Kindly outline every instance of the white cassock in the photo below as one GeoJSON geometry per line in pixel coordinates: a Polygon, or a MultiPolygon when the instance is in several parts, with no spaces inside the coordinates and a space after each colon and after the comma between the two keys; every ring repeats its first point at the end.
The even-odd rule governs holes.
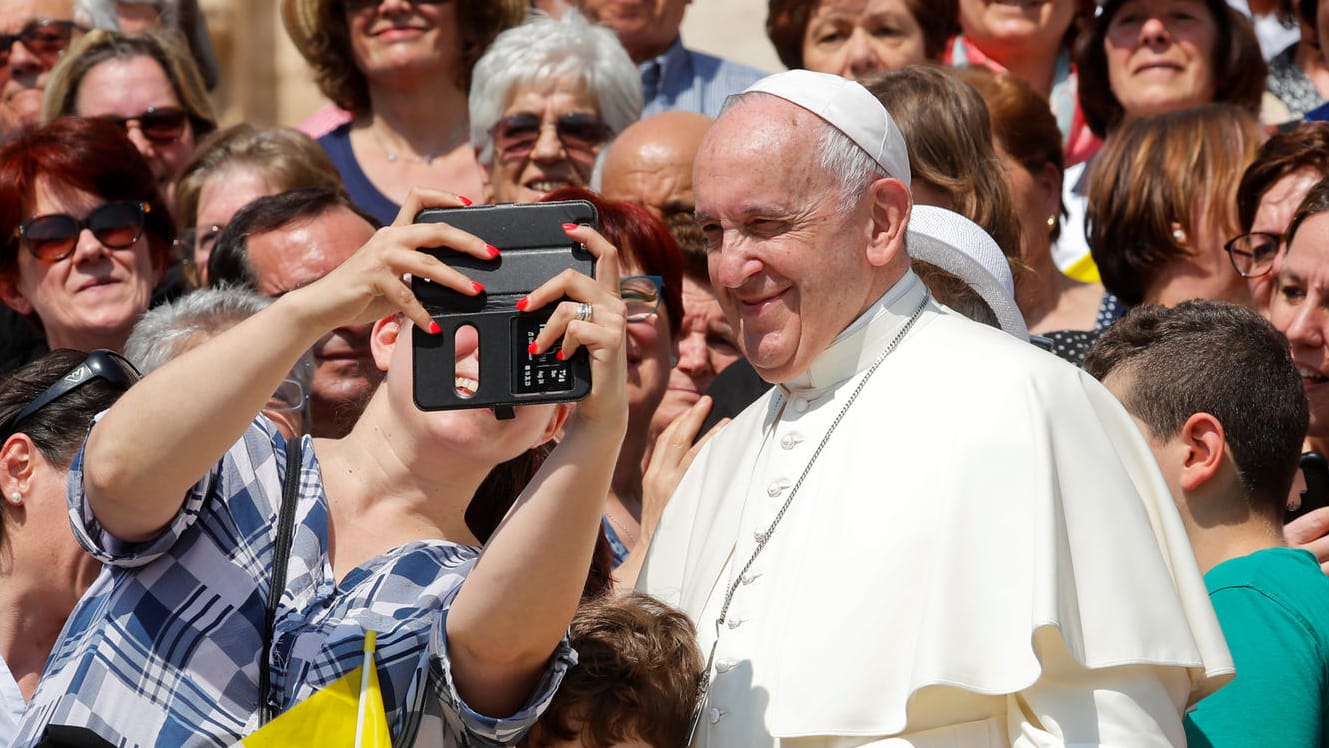
{"type": "Polygon", "coordinates": [[[685,610],[697,624],[704,658],[717,639],[710,691],[694,745],[727,748],[1067,746],[1184,746],[1181,712],[1230,678],[1233,666],[1178,514],[1144,440],[1120,404],[1090,376],[1031,345],[928,303],[913,329],[873,375],[831,437],[760,557],[743,578],[735,580],[855,386],[924,298],[924,287],[911,272],[838,338],[803,375],[750,406],[704,448],[667,506],[637,587],[685,610]],[[739,582],[725,621],[716,623],[727,588],[739,582]]]}

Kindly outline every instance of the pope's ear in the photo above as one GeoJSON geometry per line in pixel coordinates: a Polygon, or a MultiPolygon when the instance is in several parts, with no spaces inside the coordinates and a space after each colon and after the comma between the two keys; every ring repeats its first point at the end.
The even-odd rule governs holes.
{"type": "Polygon", "coordinates": [[[911,206],[910,190],[899,179],[885,178],[876,180],[869,188],[872,228],[867,250],[867,260],[873,267],[882,267],[905,255],[905,237],[911,206]]]}
{"type": "Polygon", "coordinates": [[[400,314],[393,314],[380,319],[373,325],[370,339],[372,352],[376,366],[383,371],[387,371],[395,347],[408,324],[400,314]]]}

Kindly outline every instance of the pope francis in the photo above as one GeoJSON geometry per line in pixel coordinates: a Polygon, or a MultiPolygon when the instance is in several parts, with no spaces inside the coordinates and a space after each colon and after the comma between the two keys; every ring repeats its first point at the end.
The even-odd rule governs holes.
{"type": "Polygon", "coordinates": [[[908,246],[935,239],[909,232],[910,175],[906,146],[886,110],[859,84],[833,76],[794,71],[771,76],[734,98],[700,145],[694,179],[697,218],[707,238],[709,270],[718,296],[754,369],[777,387],[739,416],[702,450],[665,510],[637,586],[685,610],[696,622],[708,669],[700,692],[693,746],[782,748],[1033,746],[1182,746],[1184,708],[1231,678],[1232,664],[1179,518],[1144,440],[1122,407],[1093,378],[1012,336],[965,319],[935,304],[909,267],[908,246]]]}

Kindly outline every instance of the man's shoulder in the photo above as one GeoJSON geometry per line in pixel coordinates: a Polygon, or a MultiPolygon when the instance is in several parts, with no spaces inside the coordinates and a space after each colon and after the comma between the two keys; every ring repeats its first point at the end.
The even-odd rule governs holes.
{"type": "Polygon", "coordinates": [[[1302,611],[1320,623],[1329,623],[1329,577],[1325,576],[1314,556],[1309,552],[1298,549],[1278,547],[1264,549],[1220,563],[1205,574],[1206,585],[1217,607],[1226,599],[1257,599],[1302,611]]]}
{"type": "Polygon", "coordinates": [[[742,83],[742,89],[767,76],[767,72],[738,62],[690,48],[685,45],[683,49],[690,59],[694,77],[709,80],[721,79],[734,83],[742,83]]]}

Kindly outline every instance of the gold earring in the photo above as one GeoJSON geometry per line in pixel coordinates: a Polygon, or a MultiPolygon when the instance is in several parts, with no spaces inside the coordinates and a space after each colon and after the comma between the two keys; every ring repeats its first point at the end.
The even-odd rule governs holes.
{"type": "Polygon", "coordinates": [[[1047,225],[1050,230],[1056,227],[1057,221],[1057,217],[1054,213],[1047,218],[1047,225]]]}

